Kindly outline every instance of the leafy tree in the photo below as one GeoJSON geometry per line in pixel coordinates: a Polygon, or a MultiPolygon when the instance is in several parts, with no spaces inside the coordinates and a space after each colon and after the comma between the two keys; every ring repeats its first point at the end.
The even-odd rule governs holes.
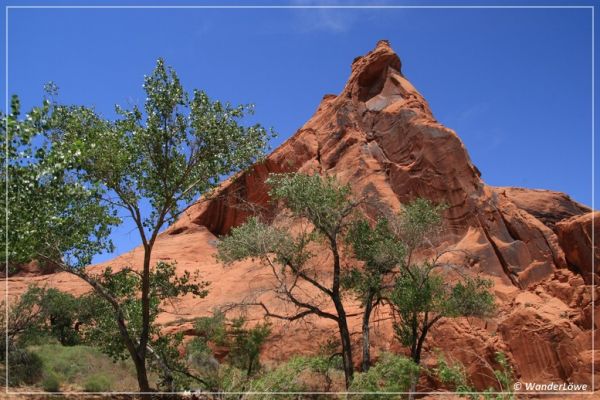
{"type": "Polygon", "coordinates": [[[362,372],[368,371],[370,364],[370,320],[373,309],[385,299],[386,289],[386,278],[392,274],[405,259],[407,252],[407,246],[398,239],[392,230],[387,219],[381,217],[372,228],[367,220],[361,219],[352,224],[348,234],[347,240],[351,246],[355,258],[364,262],[362,268],[355,266],[343,275],[342,284],[344,288],[353,291],[363,308],[362,325],[362,372]]]}
{"type": "Polygon", "coordinates": [[[476,277],[465,276],[459,281],[453,284],[446,282],[442,276],[434,272],[439,265],[434,263],[426,262],[409,266],[397,277],[393,290],[389,297],[394,313],[394,325],[395,335],[401,343],[409,347],[411,357],[416,364],[420,364],[422,348],[426,337],[433,325],[443,318],[447,317],[451,318],[465,316],[485,317],[490,315],[494,308],[494,297],[489,291],[492,285],[491,281],[476,277]]]}
{"type": "Polygon", "coordinates": [[[44,293],[43,289],[36,286],[30,286],[26,292],[25,292],[9,306],[3,301],[0,304],[0,322],[1,326],[6,333],[6,340],[1,341],[0,346],[0,359],[5,362],[9,356],[10,351],[18,345],[21,338],[25,337],[31,334],[32,330],[38,331],[39,327],[43,324],[44,319],[41,307],[39,307],[44,293]]]}
{"type": "Polygon", "coordinates": [[[108,121],[89,108],[77,106],[62,106],[46,100],[42,107],[34,109],[24,121],[19,120],[18,101],[14,99],[12,115],[4,116],[8,125],[7,160],[10,177],[9,184],[10,225],[21,227],[9,238],[12,261],[17,262],[37,259],[79,276],[112,306],[111,314],[119,327],[119,333],[136,367],[138,382],[142,392],[150,391],[146,368],[152,329],[151,256],[159,231],[201,194],[208,194],[223,177],[251,165],[262,155],[270,134],[258,124],[250,126],[242,125],[243,118],[252,112],[252,106],[233,106],[209,99],[203,91],[195,91],[191,99],[184,90],[176,73],[159,59],[153,73],[145,78],[144,87],[147,97],[143,109],[125,110],[117,106],[118,120],[108,121]],[[120,298],[102,285],[107,278],[90,276],[83,268],[90,263],[95,254],[113,248],[109,239],[110,227],[118,222],[115,209],[134,221],[144,250],[144,257],[140,279],[140,306],[135,315],[123,312],[120,298]],[[130,321],[139,319],[141,324],[134,333],[130,321]]]}
{"type": "Polygon", "coordinates": [[[0,125],[0,141],[4,151],[0,152],[0,159],[8,172],[0,177],[2,188],[7,190],[0,198],[2,208],[7,214],[8,230],[3,223],[0,228],[3,243],[8,243],[0,251],[3,263],[7,260],[6,273],[15,272],[19,265],[36,260],[44,268],[55,268],[57,260],[77,261],[76,266],[84,266],[90,263],[93,255],[113,248],[109,239],[110,227],[118,221],[110,211],[108,206],[99,202],[103,190],[95,185],[83,185],[68,171],[77,165],[77,151],[73,149],[58,149],[51,144],[50,133],[56,124],[57,105],[45,97],[41,106],[32,108],[22,119],[18,96],[12,96],[10,115],[0,114],[2,121],[0,125]]]}
{"type": "MultiPolygon", "coordinates": [[[[489,291],[492,285],[491,281],[476,277],[465,276],[456,283],[447,283],[442,276],[434,271],[441,266],[435,262],[427,261],[421,264],[413,264],[405,267],[396,279],[394,288],[389,296],[389,301],[392,307],[394,318],[393,326],[396,338],[404,345],[410,349],[410,357],[419,366],[424,342],[432,327],[443,318],[465,317],[469,316],[482,317],[489,316],[494,308],[494,297],[489,291]]],[[[415,391],[418,378],[417,374],[411,385],[411,399],[415,391]]]]}
{"type": "MultiPolygon", "coordinates": [[[[352,268],[345,278],[345,286],[353,291],[364,307],[363,320],[363,371],[368,370],[369,354],[369,319],[372,308],[384,301],[393,308],[395,336],[410,349],[411,359],[419,366],[424,341],[432,326],[442,318],[465,316],[488,316],[493,309],[494,301],[489,289],[492,282],[476,277],[472,277],[462,273],[459,268],[455,268],[461,278],[452,283],[446,281],[450,278],[436,272],[443,266],[452,267],[439,262],[442,255],[451,250],[435,254],[432,243],[441,226],[444,205],[436,205],[425,199],[417,199],[403,206],[399,215],[380,218],[373,227],[365,220],[359,220],[352,225],[348,238],[355,257],[364,262],[363,268],[352,268]],[[434,253],[431,259],[415,262],[414,253],[419,250],[424,255],[434,253]]],[[[418,376],[414,377],[412,391],[414,391],[418,376]]]]}
{"type": "Polygon", "coordinates": [[[50,335],[58,340],[63,345],[74,345],[80,343],[79,327],[84,321],[80,320],[79,309],[79,302],[76,297],[68,293],[63,292],[54,288],[45,289],[45,293],[38,304],[41,310],[42,316],[45,320],[45,326],[43,327],[50,335]]]}
{"type": "Polygon", "coordinates": [[[9,385],[14,386],[22,383],[33,384],[42,377],[42,362],[38,355],[30,351],[26,346],[51,336],[68,345],[75,344],[80,339],[74,326],[77,312],[73,296],[61,292],[55,289],[48,289],[36,286],[30,285],[26,291],[17,298],[12,301],[7,310],[4,300],[0,304],[0,325],[6,334],[6,340],[2,340],[0,346],[0,359],[9,368],[9,385]]]}
{"type": "MultiPolygon", "coordinates": [[[[147,344],[147,348],[151,356],[149,363],[150,367],[158,371],[163,386],[170,390],[174,390],[178,384],[187,383],[188,378],[193,378],[188,372],[185,364],[181,360],[177,348],[181,343],[182,335],[165,335],[160,332],[160,328],[154,321],[163,310],[162,306],[165,300],[170,301],[189,294],[202,298],[206,296],[208,283],[200,280],[186,271],[182,276],[177,276],[175,265],[159,261],[150,271],[150,338],[147,344]]],[[[122,327],[119,321],[114,318],[113,305],[102,295],[94,291],[80,299],[82,317],[87,323],[80,328],[84,339],[112,357],[115,361],[127,359],[130,355],[127,341],[114,339],[120,336],[122,327]]],[[[127,316],[127,329],[134,335],[143,330],[143,319],[141,314],[142,302],[139,295],[144,277],[138,272],[128,268],[114,272],[108,267],[96,280],[101,287],[119,299],[120,312],[127,316]]]]}
{"type": "Polygon", "coordinates": [[[442,384],[450,386],[454,391],[457,394],[461,397],[468,397],[474,400],[478,399],[478,395],[472,395],[471,393],[477,390],[469,385],[466,371],[463,364],[457,362],[449,363],[443,355],[439,355],[438,358],[436,367],[432,371],[434,375],[439,379],[442,384]]]}
{"type": "MultiPolygon", "coordinates": [[[[0,302],[0,325],[4,327],[7,337],[9,349],[25,347],[30,344],[52,337],[56,339],[63,345],[73,345],[79,343],[80,339],[78,332],[79,316],[77,299],[73,296],[53,288],[46,288],[30,285],[27,290],[11,302],[7,311],[5,301],[0,302]]],[[[4,360],[6,356],[6,340],[0,344],[0,359],[4,360]]]]}
{"type": "Polygon", "coordinates": [[[290,215],[286,216],[287,223],[283,222],[277,226],[264,224],[255,217],[250,219],[243,225],[233,229],[230,235],[221,239],[218,245],[218,255],[223,262],[228,263],[247,258],[257,258],[270,268],[277,282],[276,292],[282,300],[294,306],[297,312],[292,315],[283,315],[271,312],[264,303],[258,303],[265,311],[267,316],[292,321],[311,315],[335,321],[342,346],[342,355],[347,388],[350,386],[354,370],[351,343],[347,320],[347,314],[342,301],[342,267],[340,256],[343,236],[347,229],[354,211],[360,203],[352,199],[350,187],[341,185],[332,177],[323,177],[319,175],[289,174],[274,174],[266,181],[272,188],[269,193],[273,201],[280,201],[287,209],[290,215]],[[324,245],[331,256],[326,272],[315,271],[314,259],[315,255],[310,248],[324,245]],[[303,286],[310,286],[318,295],[309,297],[305,295],[303,286]],[[302,221],[308,221],[311,225],[305,229],[294,229],[294,225],[302,228],[302,221]],[[331,275],[331,281],[325,281],[323,273],[331,275]],[[328,311],[327,306],[333,307],[333,312],[328,311]]]}
{"type": "Polygon", "coordinates": [[[374,226],[367,220],[362,218],[353,222],[346,238],[355,258],[363,262],[363,266],[355,266],[343,275],[342,284],[344,288],[353,292],[363,307],[362,328],[362,370],[367,371],[370,366],[370,318],[375,307],[384,302],[391,286],[389,280],[403,268],[411,264],[414,252],[418,249],[423,247],[437,232],[442,221],[441,213],[445,207],[441,205],[436,205],[425,199],[418,198],[404,206],[398,215],[379,217],[374,226]]]}

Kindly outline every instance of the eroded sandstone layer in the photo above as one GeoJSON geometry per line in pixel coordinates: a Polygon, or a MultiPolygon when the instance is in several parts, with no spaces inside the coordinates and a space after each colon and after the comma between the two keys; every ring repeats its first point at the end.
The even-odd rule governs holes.
{"type": "MultiPolygon", "coordinates": [[[[178,315],[170,314],[161,317],[166,329],[193,333],[191,321],[215,308],[258,297],[264,302],[285,309],[268,293],[273,284],[269,271],[249,261],[224,268],[214,258],[216,238],[243,222],[252,212],[277,213],[270,204],[264,180],[270,173],[287,171],[316,172],[335,175],[343,182],[349,183],[357,196],[370,195],[383,207],[396,210],[405,202],[420,196],[447,204],[443,233],[437,248],[460,250],[461,257],[447,256],[449,263],[469,255],[467,267],[492,279],[499,306],[498,316],[491,320],[447,320],[434,329],[425,350],[438,348],[465,363],[474,382],[482,388],[494,382],[489,366],[494,366],[494,351],[504,351],[513,363],[519,379],[532,382],[571,382],[591,384],[594,355],[591,344],[593,327],[598,326],[600,313],[592,314],[592,273],[592,230],[599,231],[598,219],[593,227],[591,210],[561,193],[539,190],[491,187],[485,184],[456,133],[436,121],[426,101],[402,73],[400,60],[387,41],[380,41],[374,50],[354,60],[347,84],[339,95],[326,95],[309,121],[261,163],[222,184],[211,198],[203,199],[188,209],[178,221],[160,236],[153,256],[155,260],[176,260],[181,269],[199,270],[204,278],[212,282],[209,296],[202,300],[185,300],[176,306],[178,315]]],[[[285,326],[286,335],[279,335],[284,325],[275,325],[275,333],[264,353],[264,359],[278,361],[296,353],[316,353],[320,341],[325,342],[335,331],[335,327],[318,319],[285,326]]],[[[65,273],[46,276],[9,279],[11,293],[18,293],[30,282],[45,282],[76,293],[87,291],[85,284],[65,273]]],[[[373,334],[375,353],[384,350],[402,351],[394,342],[386,311],[381,309],[373,334]]],[[[106,263],[116,267],[141,265],[141,248],[106,263]]],[[[252,318],[261,319],[261,310],[249,310],[252,318]]],[[[357,318],[350,323],[359,333],[359,322],[357,318]]],[[[360,336],[352,335],[358,348],[360,336]]],[[[597,261],[600,256],[596,248],[593,256],[597,261]]],[[[435,387],[435,382],[423,383],[435,387]]]]}

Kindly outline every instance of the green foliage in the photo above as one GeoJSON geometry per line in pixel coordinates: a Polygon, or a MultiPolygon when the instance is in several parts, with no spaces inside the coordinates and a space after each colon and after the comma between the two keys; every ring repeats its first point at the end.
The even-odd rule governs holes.
{"type": "Polygon", "coordinates": [[[42,377],[43,365],[42,359],[36,354],[26,349],[18,348],[11,348],[6,363],[9,367],[9,386],[18,386],[22,384],[26,384],[30,385],[35,383],[42,377]]]}
{"type": "MultiPolygon", "coordinates": [[[[151,301],[150,316],[151,338],[150,347],[176,369],[180,368],[179,356],[176,350],[182,338],[176,335],[166,336],[161,333],[159,328],[155,323],[157,317],[162,310],[163,302],[168,299],[173,299],[189,294],[202,298],[208,294],[207,287],[209,283],[198,280],[198,274],[193,275],[186,271],[180,277],[176,273],[176,265],[164,262],[159,262],[150,270],[150,297],[151,301]]],[[[93,344],[115,360],[123,360],[128,358],[126,346],[120,335],[118,323],[114,316],[114,310],[110,303],[95,291],[82,297],[80,301],[81,314],[88,322],[82,329],[82,333],[87,343],[93,344]]],[[[97,281],[118,299],[123,313],[127,315],[128,329],[133,332],[139,332],[142,328],[141,301],[139,295],[142,284],[142,276],[137,272],[127,268],[114,272],[110,268],[106,268],[101,275],[96,277],[97,281]]]]}
{"type": "Polygon", "coordinates": [[[111,390],[111,383],[108,377],[104,374],[96,374],[87,378],[84,383],[84,391],[89,392],[107,392],[111,390]]]}
{"type": "MultiPolygon", "coordinates": [[[[36,286],[30,285],[26,291],[8,305],[8,314],[4,302],[0,302],[0,324],[4,326],[8,324],[6,328],[8,342],[10,347],[24,348],[28,345],[47,341],[53,338],[66,345],[71,345],[79,343],[80,337],[75,325],[79,322],[79,315],[77,299],[73,296],[53,288],[48,289],[36,286]],[[6,315],[9,316],[6,322],[6,315]]],[[[0,343],[0,356],[3,361],[5,355],[5,340],[0,343]]]]}
{"type": "Polygon", "coordinates": [[[353,395],[352,398],[363,399],[379,398],[379,395],[371,394],[367,392],[405,392],[409,390],[411,382],[418,374],[420,367],[414,363],[411,359],[389,353],[383,353],[379,362],[369,369],[369,371],[356,374],[350,390],[354,392],[365,392],[365,395],[353,395]]]}
{"type": "Polygon", "coordinates": [[[398,239],[392,230],[387,219],[381,217],[372,228],[367,220],[361,219],[353,222],[346,237],[346,241],[350,244],[355,258],[364,262],[364,268],[354,267],[344,274],[342,281],[342,286],[355,292],[358,298],[365,306],[367,302],[379,299],[382,295],[383,283],[385,276],[393,271],[400,264],[404,261],[406,254],[406,248],[403,242],[398,239]]]}
{"type": "Polygon", "coordinates": [[[44,391],[49,392],[60,392],[60,388],[61,384],[59,377],[56,374],[52,373],[46,373],[42,381],[42,387],[44,391]]]}
{"type": "Polygon", "coordinates": [[[289,259],[294,259],[296,264],[300,264],[306,259],[307,255],[298,256],[304,247],[294,241],[291,235],[283,229],[280,229],[263,223],[256,217],[250,217],[244,224],[233,228],[230,234],[221,238],[217,244],[218,252],[217,258],[226,264],[230,264],[236,261],[242,260],[246,258],[263,258],[266,254],[275,253],[280,260],[289,259]]]}
{"type": "MultiPolygon", "coordinates": [[[[445,285],[442,276],[430,274],[433,266],[426,264],[407,267],[406,272],[397,277],[394,288],[390,295],[390,301],[398,317],[394,324],[395,334],[403,345],[410,346],[417,341],[422,329],[416,329],[415,324],[427,315],[443,312],[446,306],[445,285]]],[[[430,324],[430,319],[423,321],[423,325],[430,324]]],[[[436,315],[431,315],[432,319],[436,315]]]]}
{"type": "Polygon", "coordinates": [[[256,371],[260,368],[259,356],[261,348],[271,332],[271,328],[269,323],[258,324],[250,328],[245,327],[246,322],[245,318],[241,317],[232,320],[230,331],[231,341],[230,353],[228,357],[232,365],[241,368],[245,368],[248,376],[252,375],[256,371]]]}
{"type": "Polygon", "coordinates": [[[466,316],[487,317],[494,309],[494,297],[488,290],[492,285],[491,281],[480,278],[465,277],[454,285],[445,281],[441,275],[434,272],[436,265],[426,262],[422,264],[413,264],[405,268],[401,274],[396,278],[394,287],[389,298],[395,314],[394,329],[397,337],[403,345],[411,346],[411,351],[415,361],[419,362],[422,341],[433,324],[443,317],[453,317],[466,316]]]}
{"type": "Polygon", "coordinates": [[[498,383],[499,387],[498,389],[491,388],[487,390],[488,393],[484,394],[484,399],[495,400],[513,400],[515,397],[513,392],[514,388],[514,372],[506,356],[503,352],[496,352],[495,356],[495,360],[497,363],[499,368],[494,368],[494,375],[498,383]],[[490,392],[504,392],[505,393],[495,395],[490,392]]]}
{"type": "Polygon", "coordinates": [[[194,326],[198,336],[211,341],[217,345],[223,346],[227,344],[228,339],[227,335],[228,335],[226,322],[227,322],[225,313],[218,310],[214,312],[212,316],[197,318],[194,326]]]}
{"type": "Polygon", "coordinates": [[[184,89],[176,72],[159,59],[152,74],[146,77],[143,86],[146,93],[146,99],[143,110],[136,107],[128,111],[116,105],[119,118],[115,121],[104,120],[91,110],[83,107],[61,108],[61,125],[54,142],[57,146],[59,141],[68,148],[80,150],[81,180],[95,183],[117,195],[114,201],[134,214],[134,218],[151,234],[162,226],[172,220],[192,201],[218,184],[222,177],[247,167],[257,161],[266,147],[266,142],[273,135],[258,124],[247,126],[242,123],[245,118],[253,113],[253,107],[249,105],[233,106],[229,104],[211,100],[203,91],[195,90],[191,98],[184,89]],[[151,212],[146,215],[139,215],[141,200],[149,202],[151,212]]]}
{"type": "Polygon", "coordinates": [[[310,314],[336,321],[339,329],[347,386],[352,379],[353,367],[351,343],[341,291],[342,264],[340,260],[341,236],[347,229],[358,203],[352,199],[350,186],[339,184],[334,177],[323,177],[319,175],[291,174],[272,174],[266,182],[271,186],[270,194],[271,198],[286,207],[290,217],[282,224],[276,226],[264,224],[257,218],[252,218],[240,227],[234,228],[229,236],[221,239],[218,245],[218,258],[226,263],[249,258],[258,258],[266,266],[270,267],[278,286],[276,290],[278,294],[296,308],[294,315],[280,315],[272,313],[263,305],[267,316],[295,321],[310,314]],[[322,271],[317,272],[312,260],[315,255],[310,251],[310,246],[316,247],[325,244],[331,255],[330,268],[331,283],[322,277],[322,271]],[[322,300],[307,299],[306,293],[302,288],[303,284],[310,285],[316,290],[334,306],[335,313],[325,311],[326,306],[322,300]]]}
{"type": "Polygon", "coordinates": [[[488,279],[484,279],[478,276],[473,277],[469,276],[464,276],[461,281],[452,286],[448,295],[445,313],[449,316],[457,317],[462,316],[468,317],[473,316],[483,318],[491,316],[495,308],[494,296],[490,291],[493,285],[492,281],[488,279]]]}
{"type": "Polygon", "coordinates": [[[443,355],[438,355],[437,365],[433,372],[443,384],[448,386],[461,397],[468,397],[474,400],[479,396],[467,394],[470,392],[476,392],[477,390],[469,385],[465,368],[462,364],[457,362],[451,363],[447,362],[443,355]]]}
{"type": "Polygon", "coordinates": [[[51,268],[58,260],[67,260],[74,265],[81,266],[89,264],[93,255],[112,248],[112,244],[108,238],[111,226],[118,221],[106,205],[100,203],[99,199],[103,192],[98,186],[79,183],[73,171],[79,167],[77,149],[53,145],[52,134],[59,124],[58,111],[61,107],[45,99],[42,105],[32,109],[21,119],[19,98],[13,95],[10,115],[0,114],[0,140],[3,150],[0,159],[7,167],[9,180],[2,174],[0,184],[8,189],[7,198],[0,196],[1,208],[7,212],[9,230],[5,231],[5,226],[0,227],[0,236],[9,243],[7,256],[1,249],[3,259],[8,256],[10,272],[14,272],[19,264],[37,259],[42,268],[51,268]]]}
{"type": "Polygon", "coordinates": [[[433,374],[444,384],[448,386],[453,390],[461,397],[467,397],[474,400],[482,398],[488,400],[511,400],[515,398],[513,393],[514,373],[504,353],[496,351],[495,360],[499,368],[494,368],[493,373],[498,384],[497,388],[490,387],[482,392],[482,396],[473,392],[480,392],[475,388],[470,386],[464,365],[458,362],[451,363],[447,362],[443,356],[439,354],[436,368],[433,369],[433,374]],[[495,392],[504,392],[499,394],[492,394],[495,392]]]}
{"type": "MultiPolygon", "coordinates": [[[[263,374],[259,377],[250,382],[249,391],[258,392],[298,392],[306,390],[306,385],[301,378],[301,373],[311,366],[306,357],[293,357],[292,359],[263,374]]],[[[257,395],[261,399],[269,399],[273,395],[267,394],[257,395]]],[[[286,398],[294,398],[293,395],[286,398]]]]}
{"type": "Polygon", "coordinates": [[[85,388],[85,381],[98,375],[104,375],[111,384],[110,390],[129,391],[135,390],[137,385],[135,370],[129,361],[115,362],[94,347],[84,345],[64,346],[56,343],[31,346],[28,349],[42,360],[43,372],[44,376],[51,374],[55,375],[59,381],[68,385],[76,390],[81,390],[85,388]]]}
{"type": "MultiPolygon", "coordinates": [[[[125,348],[140,372],[140,389],[149,390],[144,368],[148,356],[165,371],[176,371],[183,366],[175,357],[174,343],[181,339],[166,340],[153,325],[161,301],[189,293],[204,297],[207,291],[199,287],[197,294],[189,281],[189,274],[177,279],[173,269],[161,264],[151,271],[150,256],[159,231],[201,194],[205,194],[217,185],[223,177],[248,167],[262,156],[271,134],[258,124],[247,126],[243,119],[254,111],[251,105],[234,106],[210,99],[204,92],[195,90],[191,99],[184,89],[175,71],[159,59],[153,72],[143,80],[146,97],[143,110],[137,107],[127,110],[116,105],[117,120],[106,120],[92,109],[78,106],[49,106],[40,112],[50,123],[44,136],[53,166],[77,188],[94,201],[80,205],[80,197],[70,196],[57,208],[53,208],[49,220],[34,220],[43,226],[42,242],[49,245],[31,246],[33,250],[22,251],[24,259],[36,254],[83,278],[95,289],[97,295],[85,299],[93,304],[88,310],[101,311],[102,315],[90,313],[94,328],[88,330],[88,335],[100,340],[100,346],[113,357],[123,358],[125,348]],[[134,221],[144,249],[144,265],[139,277],[129,271],[113,274],[110,270],[95,281],[79,268],[88,264],[95,253],[111,247],[106,239],[110,225],[117,222],[113,215],[118,208],[134,221]],[[54,226],[53,221],[59,216],[70,223],[66,226],[54,226]],[[141,295],[139,300],[133,293],[133,288],[141,295]]],[[[173,375],[165,372],[165,384],[172,385],[173,375]]]]}
{"type": "Polygon", "coordinates": [[[408,249],[409,253],[414,250],[433,237],[440,230],[442,221],[442,213],[447,207],[443,204],[436,205],[429,200],[422,198],[418,198],[404,205],[397,218],[391,220],[392,228],[408,249]]]}
{"type": "Polygon", "coordinates": [[[188,346],[188,350],[198,358],[205,358],[211,352],[207,342],[211,342],[219,346],[223,346],[229,349],[227,360],[230,365],[245,372],[248,377],[259,371],[260,367],[259,355],[263,345],[270,334],[271,328],[269,323],[260,323],[248,328],[245,317],[238,317],[228,321],[222,312],[216,312],[210,317],[198,318],[195,325],[197,335],[188,346]]]}
{"type": "Polygon", "coordinates": [[[49,335],[55,338],[63,345],[74,345],[80,343],[80,336],[74,325],[81,322],[79,319],[78,299],[72,295],[52,288],[46,290],[38,305],[41,309],[42,316],[46,322],[46,329],[49,335]]]}
{"type": "Polygon", "coordinates": [[[352,199],[350,185],[341,185],[334,176],[324,177],[317,174],[311,175],[291,173],[293,174],[272,174],[266,182],[272,187],[269,194],[273,199],[282,201],[292,212],[295,217],[308,219],[320,233],[330,239],[336,236],[344,227],[345,218],[354,210],[356,204],[352,199]]]}

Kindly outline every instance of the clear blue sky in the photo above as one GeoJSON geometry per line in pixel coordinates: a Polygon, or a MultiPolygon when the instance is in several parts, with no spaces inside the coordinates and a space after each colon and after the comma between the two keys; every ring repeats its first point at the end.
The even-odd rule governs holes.
{"type": "MultiPolygon", "coordinates": [[[[9,9],[8,94],[18,93],[25,109],[40,102],[45,82],[54,81],[60,88],[60,101],[93,105],[108,118],[113,116],[113,105],[142,104],[144,97],[141,87],[143,76],[151,71],[157,57],[164,57],[178,72],[187,89],[202,88],[213,98],[256,105],[256,121],[275,128],[280,135],[274,146],[289,137],[313,114],[324,93],[339,93],[348,76],[353,58],[372,49],[378,39],[389,39],[402,60],[404,73],[426,98],[438,120],[459,134],[487,184],[543,188],[561,191],[586,204],[592,204],[591,9],[398,9],[390,10],[306,9],[217,10],[197,9],[174,10],[156,9],[9,9]]],[[[118,254],[139,244],[130,224],[114,231],[118,254]]],[[[96,260],[111,258],[106,254],[96,260]]]]}

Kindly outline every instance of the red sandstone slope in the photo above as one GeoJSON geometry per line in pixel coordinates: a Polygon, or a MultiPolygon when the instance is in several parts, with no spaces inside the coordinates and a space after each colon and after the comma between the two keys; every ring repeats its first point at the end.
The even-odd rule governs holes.
{"type": "MultiPolygon", "coordinates": [[[[445,322],[435,329],[427,348],[439,347],[465,363],[476,383],[483,386],[491,383],[483,361],[491,361],[495,350],[505,351],[514,363],[517,373],[523,381],[590,383],[592,366],[591,329],[600,322],[591,320],[591,289],[582,278],[569,270],[591,272],[591,243],[585,235],[591,228],[590,210],[560,193],[525,189],[489,187],[482,180],[457,134],[436,121],[426,101],[402,74],[400,61],[387,42],[381,40],[373,51],[354,60],[350,78],[340,95],[326,95],[311,119],[262,163],[223,183],[213,198],[198,202],[159,238],[153,259],[176,260],[182,268],[201,271],[204,278],[212,282],[210,295],[202,301],[185,301],[178,305],[179,316],[165,315],[162,320],[169,329],[187,330],[191,325],[183,320],[207,314],[212,308],[258,296],[278,307],[268,291],[272,283],[268,272],[249,262],[225,268],[213,260],[215,238],[244,221],[254,207],[269,208],[267,189],[263,182],[269,173],[285,171],[319,172],[336,175],[341,181],[350,183],[356,195],[372,194],[385,206],[396,209],[404,202],[419,196],[449,205],[445,218],[445,229],[439,247],[464,250],[470,254],[471,268],[493,279],[499,304],[499,315],[492,321],[462,320],[445,322]]],[[[277,360],[294,353],[317,351],[319,340],[331,337],[333,327],[315,319],[309,333],[302,324],[287,326],[286,337],[274,337],[265,353],[266,358],[277,360]]],[[[84,284],[65,274],[34,278],[77,293],[87,289],[84,284]]],[[[374,343],[377,350],[399,349],[392,343],[389,322],[379,322],[375,328],[374,343]]],[[[116,266],[140,264],[141,252],[137,249],[108,263],[116,266]]],[[[13,293],[23,289],[32,278],[10,278],[10,288],[13,293]]],[[[253,310],[251,315],[260,319],[259,310],[253,310]]]]}

